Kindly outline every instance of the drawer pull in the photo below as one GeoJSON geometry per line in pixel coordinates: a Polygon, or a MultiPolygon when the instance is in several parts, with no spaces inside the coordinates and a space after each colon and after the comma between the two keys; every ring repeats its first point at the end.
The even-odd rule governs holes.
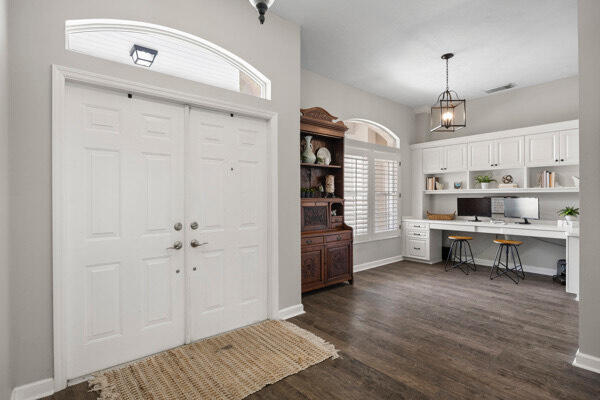
{"type": "Polygon", "coordinates": [[[420,248],[414,247],[415,250],[422,250],[420,248]]]}
{"type": "Polygon", "coordinates": [[[307,245],[308,244],[312,244],[312,240],[306,240],[307,245]]]}
{"type": "Polygon", "coordinates": [[[342,236],[341,235],[337,235],[337,239],[338,241],[342,239],[342,236]]]}

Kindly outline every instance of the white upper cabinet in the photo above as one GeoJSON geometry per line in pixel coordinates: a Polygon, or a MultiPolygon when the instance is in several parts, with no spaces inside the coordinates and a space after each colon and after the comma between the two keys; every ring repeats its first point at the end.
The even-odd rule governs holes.
{"type": "Polygon", "coordinates": [[[579,163],[579,133],[577,129],[558,132],[552,132],[526,136],[525,140],[526,154],[526,165],[531,167],[540,166],[545,166],[575,164],[579,163]]]}
{"type": "Polygon", "coordinates": [[[494,152],[495,146],[495,141],[483,141],[479,142],[475,142],[469,143],[468,147],[469,159],[469,170],[487,170],[493,168],[495,163],[495,156],[494,152]]]}
{"type": "Polygon", "coordinates": [[[559,132],[560,160],[560,164],[579,164],[579,134],[578,130],[570,130],[570,131],[559,132]]]}
{"type": "Polygon", "coordinates": [[[524,141],[523,137],[510,137],[512,138],[503,139],[496,141],[494,152],[495,157],[494,168],[500,169],[515,168],[522,167],[524,164],[524,141]]]}
{"type": "Polygon", "coordinates": [[[559,162],[559,141],[556,133],[552,132],[552,133],[539,134],[526,136],[525,140],[526,154],[526,166],[548,166],[553,165],[559,162]]]}
{"type": "Polygon", "coordinates": [[[444,172],[450,172],[463,171],[467,169],[467,146],[463,144],[459,145],[454,145],[443,148],[445,153],[444,172]]]}
{"type": "Polygon", "coordinates": [[[427,148],[423,149],[423,173],[426,174],[437,173],[442,172],[443,164],[443,148],[439,147],[432,148],[427,148]]]}
{"type": "Polygon", "coordinates": [[[427,148],[423,150],[423,173],[428,174],[450,172],[461,171],[465,171],[467,167],[466,158],[466,145],[462,144],[442,147],[427,148]]]}

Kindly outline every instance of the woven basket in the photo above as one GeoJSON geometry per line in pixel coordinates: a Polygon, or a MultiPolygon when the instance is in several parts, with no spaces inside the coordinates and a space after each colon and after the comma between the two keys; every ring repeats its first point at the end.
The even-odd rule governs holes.
{"type": "Polygon", "coordinates": [[[428,211],[427,212],[427,218],[430,220],[454,220],[455,218],[455,212],[451,214],[433,214],[428,211]]]}

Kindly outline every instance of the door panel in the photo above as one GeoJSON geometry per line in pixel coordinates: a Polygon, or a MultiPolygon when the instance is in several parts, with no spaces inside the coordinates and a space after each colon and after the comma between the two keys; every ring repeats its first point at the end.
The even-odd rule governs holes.
{"type": "Polygon", "coordinates": [[[523,158],[524,154],[524,148],[523,150],[524,141],[522,137],[517,137],[515,138],[510,138],[498,140],[496,142],[496,151],[497,155],[496,164],[496,168],[518,168],[523,166],[524,162],[523,158]]]}
{"type": "Polygon", "coordinates": [[[570,131],[560,132],[559,136],[560,140],[560,160],[561,164],[579,164],[579,134],[578,130],[572,130],[570,131]]]}
{"type": "Polygon", "coordinates": [[[186,164],[186,212],[188,222],[198,222],[198,229],[193,229],[186,223],[187,237],[185,247],[189,280],[189,297],[190,339],[195,340],[259,321],[267,317],[267,301],[266,214],[264,205],[266,201],[266,122],[197,109],[191,109],[186,164]],[[195,239],[203,245],[191,248],[190,241],[195,239]]]}
{"type": "Polygon", "coordinates": [[[309,247],[303,247],[301,254],[301,280],[303,288],[322,285],[323,281],[324,246],[313,246],[309,247]]]}
{"type": "Polygon", "coordinates": [[[166,250],[176,240],[183,240],[182,234],[173,230],[173,224],[183,220],[183,106],[137,98],[127,99],[127,94],[69,84],[66,88],[64,159],[62,173],[65,183],[64,199],[65,207],[65,285],[67,360],[67,378],[74,378],[182,344],[184,339],[184,308],[183,276],[175,271],[183,268],[183,251],[166,250]]]}
{"type": "Polygon", "coordinates": [[[494,155],[495,143],[494,141],[484,141],[480,142],[474,142],[468,144],[469,158],[469,170],[488,170],[493,167],[493,164],[495,164],[495,159],[494,155]]]}
{"type": "Polygon", "coordinates": [[[423,157],[423,174],[438,173],[442,171],[443,163],[443,148],[425,148],[422,153],[423,157]]]}
{"type": "Polygon", "coordinates": [[[559,160],[559,141],[556,133],[545,133],[543,134],[530,135],[525,137],[526,157],[526,166],[550,166],[556,164],[559,160]]]}
{"type": "Polygon", "coordinates": [[[326,245],[326,249],[327,281],[339,280],[348,278],[350,274],[352,266],[352,258],[350,242],[340,242],[326,245]]]}
{"type": "Polygon", "coordinates": [[[445,172],[464,171],[467,169],[467,147],[464,143],[460,145],[448,146],[445,150],[445,161],[444,170],[445,172]]]}

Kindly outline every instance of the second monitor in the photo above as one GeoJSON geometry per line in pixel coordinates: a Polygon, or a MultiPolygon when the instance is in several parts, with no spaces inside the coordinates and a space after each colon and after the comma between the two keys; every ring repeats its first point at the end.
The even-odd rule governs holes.
{"type": "Polygon", "coordinates": [[[465,216],[476,217],[472,222],[480,222],[479,217],[492,217],[492,212],[491,197],[486,197],[484,198],[457,198],[457,208],[458,216],[465,216]]]}

